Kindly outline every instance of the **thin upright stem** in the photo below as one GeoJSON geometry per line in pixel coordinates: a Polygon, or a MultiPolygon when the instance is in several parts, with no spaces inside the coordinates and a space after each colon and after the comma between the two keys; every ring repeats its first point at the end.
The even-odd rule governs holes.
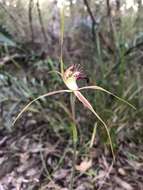
{"type": "Polygon", "coordinates": [[[73,190],[74,182],[75,171],[76,159],[76,154],[77,146],[77,142],[74,142],[73,145],[73,155],[72,166],[72,170],[71,177],[69,190],[73,190]]]}
{"type": "MultiPolygon", "coordinates": [[[[72,123],[72,128],[73,144],[73,153],[72,168],[71,177],[69,190],[73,190],[74,182],[75,170],[76,160],[77,144],[77,139],[78,139],[77,135],[77,131],[76,124],[74,123],[72,123]]],[[[72,114],[72,116],[75,122],[75,96],[71,93],[70,99],[72,114]]]]}
{"type": "Polygon", "coordinates": [[[60,56],[60,68],[62,76],[64,72],[64,68],[63,55],[63,47],[64,33],[64,6],[60,11],[61,20],[60,18],[61,22],[61,29],[60,27],[61,31],[60,44],[61,47],[60,48],[61,51],[60,56]]]}

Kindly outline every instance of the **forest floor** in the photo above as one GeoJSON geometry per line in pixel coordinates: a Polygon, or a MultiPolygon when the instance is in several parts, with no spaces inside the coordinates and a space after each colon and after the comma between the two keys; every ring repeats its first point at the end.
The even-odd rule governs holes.
{"type": "MultiPolygon", "coordinates": [[[[12,133],[8,133],[4,130],[1,130],[0,135],[0,190],[39,190],[37,189],[46,190],[68,190],[70,179],[72,160],[72,149],[70,144],[70,140],[66,140],[59,137],[54,134],[50,134],[46,124],[42,123],[35,126],[35,123],[31,121],[24,127],[16,128],[12,133]]],[[[116,162],[111,167],[112,159],[105,151],[99,150],[101,148],[94,148],[92,151],[92,163],[86,172],[77,171],[74,179],[75,190],[90,190],[94,189],[113,190],[143,190],[143,148],[142,144],[133,142],[127,138],[128,134],[120,134],[118,149],[116,153],[116,162]]],[[[136,130],[138,134],[138,128],[143,127],[140,123],[136,122],[133,126],[136,130]]]]}

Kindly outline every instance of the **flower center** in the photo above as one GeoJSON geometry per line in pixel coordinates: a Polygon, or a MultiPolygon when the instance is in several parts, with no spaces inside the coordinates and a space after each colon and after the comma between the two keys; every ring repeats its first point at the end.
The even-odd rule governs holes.
{"type": "Polygon", "coordinates": [[[76,80],[80,79],[84,79],[86,78],[83,73],[79,65],[73,65],[71,66],[67,69],[66,70],[64,73],[63,79],[67,87],[71,90],[78,90],[78,86],[76,80]]]}
{"type": "Polygon", "coordinates": [[[72,91],[77,90],[78,90],[78,87],[75,77],[71,77],[66,80],[65,81],[66,86],[71,90],[74,90],[72,91]]]}

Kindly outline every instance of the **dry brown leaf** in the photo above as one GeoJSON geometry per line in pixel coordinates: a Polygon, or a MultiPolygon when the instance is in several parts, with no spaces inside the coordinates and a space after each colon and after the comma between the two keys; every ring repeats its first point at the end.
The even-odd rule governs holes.
{"type": "Polygon", "coordinates": [[[53,176],[54,176],[54,179],[59,180],[65,179],[67,176],[69,171],[66,169],[61,169],[56,172],[55,173],[53,176]]]}
{"type": "Polygon", "coordinates": [[[126,190],[133,190],[133,188],[130,184],[118,177],[114,177],[115,180],[118,185],[119,185],[126,190]]]}
{"type": "Polygon", "coordinates": [[[76,165],[76,170],[77,170],[83,173],[87,171],[92,165],[92,160],[91,159],[89,160],[86,159],[84,160],[79,164],[81,165],[76,165]]]}

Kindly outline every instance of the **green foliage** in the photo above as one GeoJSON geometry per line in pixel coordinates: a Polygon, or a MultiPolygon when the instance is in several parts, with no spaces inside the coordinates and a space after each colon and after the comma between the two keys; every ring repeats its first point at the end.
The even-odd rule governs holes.
{"type": "MultiPolygon", "coordinates": [[[[99,114],[106,121],[110,131],[114,147],[117,148],[116,135],[117,129],[124,124],[128,127],[128,123],[142,120],[143,112],[142,108],[143,96],[143,89],[142,84],[143,78],[142,55],[142,45],[136,46],[143,43],[142,32],[137,33],[137,29],[135,24],[137,15],[131,10],[126,11],[121,17],[121,27],[119,31],[114,30],[114,42],[111,37],[108,18],[104,15],[106,8],[104,1],[97,2],[91,1],[93,10],[99,8],[97,15],[94,10],[93,12],[98,21],[98,16],[102,16],[100,22],[94,26],[95,32],[95,40],[92,40],[93,31],[91,17],[89,20],[89,15],[83,4],[77,1],[73,6],[72,15],[69,6],[65,11],[66,16],[65,21],[65,32],[63,35],[63,23],[62,21],[61,34],[62,38],[61,42],[62,50],[61,55],[59,49],[60,27],[58,27],[59,21],[54,13],[55,19],[50,20],[50,16],[45,14],[49,12],[43,8],[45,25],[47,30],[48,42],[43,42],[40,26],[37,24],[36,5],[33,9],[33,22],[35,41],[32,43],[30,38],[31,34],[29,31],[29,22],[25,19],[25,13],[22,14],[24,17],[19,17],[17,25],[21,32],[15,35],[15,27],[9,17],[8,28],[11,29],[12,36],[1,25],[0,30],[0,45],[6,45],[9,51],[5,52],[1,49],[1,53],[3,57],[16,51],[8,47],[16,47],[14,39],[18,39],[19,43],[30,42],[23,45],[21,50],[17,50],[26,54],[26,62],[18,61],[19,69],[12,62],[3,66],[0,71],[0,84],[1,88],[0,95],[0,103],[4,105],[4,110],[2,116],[1,126],[9,129],[15,116],[27,101],[35,98],[40,95],[64,86],[59,76],[49,71],[59,70],[59,57],[61,56],[61,63],[68,65],[72,63],[80,64],[84,67],[92,85],[99,85],[109,90],[135,105],[137,109],[136,111],[132,110],[109,95],[101,94],[101,92],[91,93],[84,93],[99,114]],[[105,42],[101,37],[101,33],[113,48],[112,53],[105,42]],[[46,58],[41,58],[37,60],[37,57],[42,51],[46,52],[46,58]],[[59,28],[51,33],[50,26],[59,28]],[[84,22],[84,33],[81,27],[84,22]],[[74,22],[77,23],[75,27],[74,22]]],[[[67,126],[72,124],[69,118],[69,103],[64,101],[68,95],[63,95],[59,100],[55,97],[54,101],[48,100],[43,98],[30,108],[35,120],[42,120],[48,122],[52,131],[61,136],[63,135],[68,136],[69,132],[67,126]],[[40,118],[37,115],[41,113],[40,118]]],[[[94,120],[90,112],[78,105],[76,109],[80,116],[79,123],[81,127],[79,127],[81,138],[86,143],[91,137],[94,120]],[[87,119],[87,114],[90,119],[87,119]]],[[[104,131],[101,130],[100,139],[105,143],[109,144],[104,131]]],[[[15,12],[13,6],[10,13],[15,14],[15,19],[20,11],[15,12]]],[[[25,114],[23,118],[18,122],[22,122],[29,114],[25,114]]],[[[21,11],[27,11],[28,7],[24,7],[21,11]]],[[[78,85],[85,86],[85,81],[78,85]]],[[[63,70],[63,64],[60,69],[63,70]]],[[[113,18],[113,26],[115,25],[113,18]]],[[[97,129],[97,135],[99,134],[97,129]]]]}
{"type": "Polygon", "coordinates": [[[16,45],[16,44],[12,38],[11,34],[5,29],[3,25],[0,25],[0,45],[2,46],[6,46],[15,47],[16,45]]]}

